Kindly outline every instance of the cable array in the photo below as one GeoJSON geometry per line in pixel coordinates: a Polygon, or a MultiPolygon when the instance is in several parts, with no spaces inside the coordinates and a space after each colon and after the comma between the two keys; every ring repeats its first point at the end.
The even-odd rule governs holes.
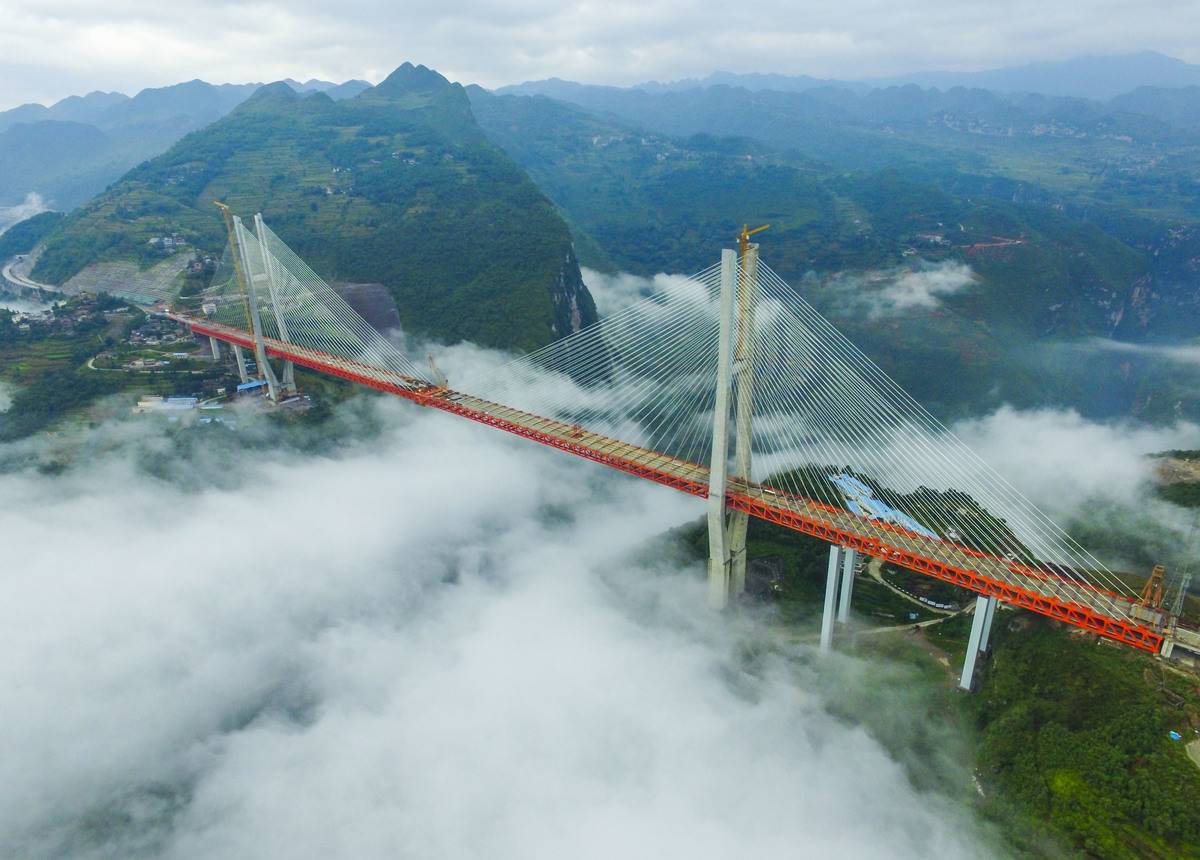
{"type": "Polygon", "coordinates": [[[710,442],[716,379],[718,265],[685,279],[678,279],[658,294],[642,300],[600,322],[513,361],[478,382],[480,396],[537,414],[578,425],[591,431],[693,462],[703,462],[710,442]]]}
{"type": "MultiPolygon", "coordinates": [[[[750,480],[805,499],[899,526],[921,541],[927,556],[953,565],[960,546],[1042,573],[1046,592],[1071,602],[1077,585],[1132,597],[1131,590],[982,460],[848,340],[769,267],[760,263],[754,286],[739,270],[737,290],[754,289],[751,368],[753,425],[750,480]]],[[[717,358],[719,269],[715,265],[584,330],[515,360],[480,382],[480,395],[706,467],[712,431],[717,358]]]]}
{"type": "Polygon", "coordinates": [[[237,279],[231,248],[227,250],[202,301],[202,313],[218,322],[250,331],[254,305],[257,309],[264,336],[289,342],[417,379],[424,376],[401,350],[359,315],[340,294],[309,268],[272,230],[260,221],[260,236],[240,221],[236,225],[245,277],[250,281],[253,301],[237,279]]]}
{"type": "MultiPolygon", "coordinates": [[[[903,530],[925,556],[953,565],[965,548],[1038,573],[1047,593],[1070,603],[1084,585],[1120,616],[1133,592],[919,404],[765,264],[759,263],[753,282],[738,268],[734,288],[747,316],[731,325],[731,339],[748,336],[742,364],[733,368],[731,404],[748,401],[736,387],[749,384],[752,414],[751,474],[735,477],[903,530]]],[[[692,276],[669,281],[667,288],[589,327],[514,360],[477,380],[469,393],[707,468],[715,410],[721,273],[719,263],[692,276]]],[[[253,299],[242,290],[228,251],[202,300],[205,315],[246,330],[256,309],[265,335],[419,379],[415,364],[360,316],[259,220],[258,235],[238,221],[238,240],[253,299]]]]}

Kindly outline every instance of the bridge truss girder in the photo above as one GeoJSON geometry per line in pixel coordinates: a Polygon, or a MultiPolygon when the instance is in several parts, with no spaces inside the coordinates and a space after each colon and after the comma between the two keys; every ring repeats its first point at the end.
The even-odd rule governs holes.
{"type": "MultiPolygon", "coordinates": [[[[725,491],[725,507],[821,539],[982,594],[1150,652],[1158,652],[1165,635],[1130,621],[1109,617],[1079,604],[1067,602],[928,557],[892,542],[857,534],[825,521],[776,506],[740,491],[736,484],[725,491]]],[[[305,367],[408,399],[414,403],[448,412],[575,455],[703,499],[709,495],[708,476],[691,478],[570,439],[571,425],[549,421],[564,428],[558,435],[468,407],[454,399],[463,395],[414,379],[405,384],[380,379],[376,368],[268,338],[264,346],[269,353],[305,367]]],[[[192,326],[193,331],[251,349],[254,345],[252,337],[239,329],[184,317],[176,318],[192,326]]],[[[646,451],[647,460],[670,460],[662,454],[646,451]]],[[[1043,572],[1020,570],[1023,575],[1047,578],[1043,572]]],[[[611,439],[614,447],[638,450],[633,446],[611,439]]],[[[906,534],[901,528],[883,527],[901,538],[906,534]]],[[[826,505],[816,504],[812,507],[844,514],[826,505]]],[[[788,494],[769,488],[764,488],[781,498],[788,494]]]]}

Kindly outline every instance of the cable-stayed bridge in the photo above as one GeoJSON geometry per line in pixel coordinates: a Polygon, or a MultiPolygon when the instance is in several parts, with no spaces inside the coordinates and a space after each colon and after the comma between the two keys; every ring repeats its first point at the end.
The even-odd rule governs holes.
{"type": "Polygon", "coordinates": [[[447,382],[434,366],[422,370],[398,346],[366,322],[257,216],[251,227],[224,210],[232,241],[221,268],[204,294],[177,302],[168,313],[198,334],[232,346],[245,379],[245,352],[253,352],[255,372],[274,399],[295,390],[295,365],[346,379],[579,456],[708,500],[710,603],[721,608],[745,588],[747,518],[753,517],[822,539],[831,545],[821,646],[828,650],[835,621],[848,617],[857,555],[871,556],[978,593],[963,685],[969,687],[976,655],[985,649],[997,602],[1013,604],[1149,652],[1161,649],[1171,618],[1145,601],[987,465],[863,354],[763,262],[747,233],[713,265],[591,326],[470,380],[447,382]]]}

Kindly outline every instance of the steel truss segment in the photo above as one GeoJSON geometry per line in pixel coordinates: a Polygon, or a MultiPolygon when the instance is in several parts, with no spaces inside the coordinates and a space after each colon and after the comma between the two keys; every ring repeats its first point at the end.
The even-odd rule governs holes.
{"type": "MultiPolygon", "coordinates": [[[[418,404],[454,414],[704,499],[708,493],[708,483],[660,467],[686,468],[690,473],[703,468],[592,433],[576,437],[568,424],[561,435],[544,429],[561,423],[466,395],[465,400],[490,408],[503,409],[512,419],[447,398],[448,390],[429,387],[427,383],[305,347],[267,339],[267,354],[292,361],[296,364],[404,398],[418,404]],[[614,452],[619,450],[648,455],[637,460],[614,452]]],[[[1129,621],[1108,617],[1080,604],[1061,601],[979,573],[939,561],[881,539],[849,531],[833,523],[805,515],[793,509],[776,506],[740,491],[753,487],[740,481],[726,492],[727,506],[755,517],[848,548],[1046,616],[1147,651],[1158,652],[1164,635],[1129,621]]],[[[224,325],[175,316],[171,317],[192,327],[194,332],[249,348],[255,344],[249,333],[224,325]]],[[[957,548],[966,555],[1003,563],[1012,573],[1041,580],[1063,580],[1060,576],[1007,562],[967,548],[957,548]]],[[[806,500],[806,507],[843,517],[845,511],[806,500]]],[[[757,489],[785,499],[790,495],[763,485],[757,489]]],[[[911,536],[905,529],[882,529],[902,537],[911,536]]],[[[1112,594],[1101,589],[1091,589],[1100,594],[1112,594]]]]}
{"type": "Polygon", "coordinates": [[[973,571],[953,566],[886,543],[877,539],[856,534],[827,523],[805,517],[794,511],[773,507],[753,498],[736,494],[728,498],[729,505],[761,519],[841,545],[968,589],[1092,631],[1104,636],[1156,653],[1163,639],[1161,634],[1134,624],[1104,616],[1088,608],[1031,592],[1018,586],[992,579],[973,571]]]}

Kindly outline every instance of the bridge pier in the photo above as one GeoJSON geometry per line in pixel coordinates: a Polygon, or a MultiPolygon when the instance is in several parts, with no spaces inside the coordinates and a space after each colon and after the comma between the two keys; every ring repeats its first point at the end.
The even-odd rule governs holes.
{"type": "MultiPolygon", "coordinates": [[[[737,319],[732,371],[736,386],[734,413],[735,442],[734,449],[734,473],[737,479],[750,483],[752,475],[752,448],[753,376],[755,308],[758,289],[757,273],[759,245],[748,242],[743,235],[739,240],[741,266],[736,295],[737,319]]],[[[744,593],[748,558],[746,548],[749,514],[735,510],[728,513],[728,539],[731,562],[730,592],[735,599],[744,593]]]]}
{"type": "Polygon", "coordinates": [[[981,596],[976,599],[971,631],[959,684],[960,689],[970,692],[973,688],[975,668],[979,655],[988,651],[988,639],[997,599],[981,596]]]}
{"type": "Polygon", "coordinates": [[[991,650],[990,641],[990,633],[999,602],[997,598],[989,598],[987,609],[980,641],[979,650],[980,653],[987,653],[991,650]]]}
{"type": "Polygon", "coordinates": [[[839,577],[839,564],[842,548],[836,545],[830,545],[826,585],[820,637],[820,654],[826,654],[831,651],[836,608],[839,577]]]}
{"type": "Polygon", "coordinates": [[[245,358],[241,346],[237,344],[232,344],[240,380],[243,384],[249,381],[249,377],[246,369],[245,358]]]}
{"type": "Polygon", "coordinates": [[[220,341],[214,337],[209,337],[211,352],[214,360],[219,361],[221,358],[220,341]]]}
{"type": "Polygon", "coordinates": [[[246,238],[247,231],[239,217],[233,215],[225,204],[214,201],[222,211],[230,240],[235,273],[247,299],[252,332],[257,372],[260,378],[267,382],[269,398],[278,402],[280,390],[279,383],[267,358],[262,324],[255,282],[268,277],[266,272],[256,272],[253,267],[246,238]]]}
{"type": "Polygon", "coordinates": [[[848,622],[854,581],[855,569],[857,562],[857,553],[855,549],[845,548],[841,551],[843,560],[837,621],[844,624],[848,622]]]}
{"type": "Polygon", "coordinates": [[[748,558],[746,550],[748,514],[741,511],[727,511],[725,499],[729,453],[730,398],[736,388],[734,407],[734,478],[747,483],[751,481],[754,329],[757,282],[758,245],[748,241],[748,234],[744,229],[739,238],[739,253],[727,248],[722,251],[719,305],[718,359],[708,493],[709,567],[709,603],[715,608],[726,608],[731,597],[735,599],[744,593],[748,558]],[[736,339],[735,334],[735,300],[736,304],[736,339]]]}
{"type": "Polygon", "coordinates": [[[831,544],[829,554],[825,595],[820,636],[820,653],[825,654],[831,651],[835,624],[843,624],[848,622],[852,597],[854,573],[857,560],[857,551],[831,544]]]}
{"type": "MultiPolygon", "coordinates": [[[[290,334],[285,316],[280,307],[279,286],[280,278],[276,270],[275,260],[266,242],[266,228],[260,212],[253,217],[264,270],[262,274],[267,284],[272,314],[276,322],[280,339],[286,342],[291,343],[290,334]]],[[[281,385],[283,391],[288,394],[297,393],[294,364],[291,360],[284,360],[281,385]]]]}

